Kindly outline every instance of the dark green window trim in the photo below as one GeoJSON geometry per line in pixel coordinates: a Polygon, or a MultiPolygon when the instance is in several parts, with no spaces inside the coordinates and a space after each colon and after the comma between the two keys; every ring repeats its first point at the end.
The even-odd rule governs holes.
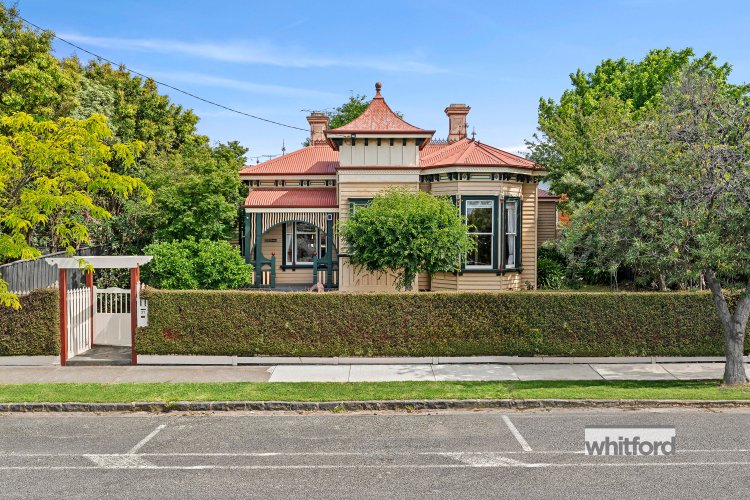
{"type": "MultiPolygon", "coordinates": [[[[477,200],[489,200],[493,201],[493,210],[494,214],[493,221],[493,236],[492,263],[490,268],[480,269],[466,268],[465,259],[461,264],[461,270],[459,274],[465,272],[496,272],[498,268],[499,237],[504,233],[499,232],[499,197],[491,195],[460,195],[461,205],[461,213],[462,217],[466,217],[466,201],[477,200]]],[[[459,195],[453,195],[454,203],[459,195]]]]}
{"type": "Polygon", "coordinates": [[[353,212],[353,207],[355,206],[359,206],[366,205],[373,199],[371,198],[350,198],[348,199],[349,205],[349,214],[351,215],[353,212]]]}
{"type": "Polygon", "coordinates": [[[522,217],[521,198],[513,196],[504,197],[502,204],[501,229],[502,243],[500,255],[501,259],[499,269],[510,272],[522,268],[521,252],[522,248],[521,233],[522,235],[522,217]],[[509,203],[515,204],[516,208],[516,246],[515,244],[516,261],[514,266],[509,268],[505,268],[506,257],[505,253],[506,239],[506,208],[509,203]]]}
{"type": "MultiPolygon", "coordinates": [[[[307,269],[313,267],[313,263],[296,263],[296,256],[293,256],[293,264],[288,264],[286,260],[287,252],[287,223],[282,223],[282,237],[281,235],[282,243],[282,255],[280,269],[283,271],[289,270],[294,271],[298,268],[307,269]]],[[[319,256],[320,253],[321,233],[325,233],[325,231],[316,226],[317,234],[317,246],[316,251],[319,256]]],[[[319,264],[318,268],[325,268],[325,264],[319,264]]],[[[290,222],[290,223],[294,224],[298,221],[290,222]]],[[[298,222],[304,222],[303,220],[298,222]]]]}

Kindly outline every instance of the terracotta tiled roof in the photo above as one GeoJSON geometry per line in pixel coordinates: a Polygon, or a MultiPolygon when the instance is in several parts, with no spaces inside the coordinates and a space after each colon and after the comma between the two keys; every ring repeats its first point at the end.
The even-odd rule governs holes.
{"type": "Polygon", "coordinates": [[[267,188],[259,187],[251,190],[243,205],[248,208],[335,208],[338,206],[336,196],[336,188],[267,188]]]}
{"type": "Polygon", "coordinates": [[[389,107],[380,93],[380,84],[376,83],[376,94],[367,108],[361,115],[349,123],[340,127],[325,131],[329,133],[366,133],[370,132],[385,133],[410,133],[431,134],[435,131],[424,130],[410,124],[403,120],[389,107]]]}
{"type": "Polygon", "coordinates": [[[309,146],[293,152],[256,165],[247,165],[240,171],[240,175],[335,175],[338,164],[338,151],[333,150],[328,144],[322,145],[309,146]]]}
{"type": "Polygon", "coordinates": [[[532,161],[471,139],[465,138],[445,146],[433,148],[429,154],[421,154],[420,159],[420,167],[425,168],[456,165],[461,166],[500,166],[522,168],[532,170],[542,170],[542,167],[532,161]]]}
{"type": "Polygon", "coordinates": [[[538,191],[538,198],[540,199],[544,199],[559,200],[561,196],[553,194],[543,189],[539,188],[538,187],[537,193],[538,191]]]}

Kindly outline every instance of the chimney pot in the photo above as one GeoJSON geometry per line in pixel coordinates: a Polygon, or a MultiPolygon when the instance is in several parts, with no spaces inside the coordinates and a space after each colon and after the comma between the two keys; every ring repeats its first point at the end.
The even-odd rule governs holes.
{"type": "Polygon", "coordinates": [[[310,126],[310,146],[317,145],[326,144],[326,139],[323,131],[328,127],[329,119],[325,113],[321,112],[313,112],[306,118],[310,126]]]}
{"type": "Polygon", "coordinates": [[[455,104],[451,104],[444,110],[449,119],[449,129],[448,142],[455,142],[467,137],[467,123],[466,118],[471,108],[464,104],[455,104]]]}

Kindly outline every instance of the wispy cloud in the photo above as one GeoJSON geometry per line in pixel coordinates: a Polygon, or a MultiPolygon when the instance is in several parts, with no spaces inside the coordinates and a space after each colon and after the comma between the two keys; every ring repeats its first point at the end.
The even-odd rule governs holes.
{"type": "Polygon", "coordinates": [[[123,38],[90,36],[74,33],[62,33],[58,35],[69,41],[90,47],[160,53],[165,54],[179,54],[219,61],[249,64],[261,64],[284,67],[308,68],[317,67],[333,67],[366,68],[396,72],[439,73],[441,69],[429,63],[421,61],[418,57],[406,58],[402,55],[390,55],[384,54],[375,56],[367,55],[343,57],[313,53],[298,47],[281,47],[266,41],[239,40],[222,42],[187,42],[175,40],[148,38],[123,38]]]}
{"type": "Polygon", "coordinates": [[[251,93],[293,97],[336,98],[341,100],[342,96],[334,93],[309,89],[271,84],[261,84],[243,80],[221,77],[202,73],[179,71],[164,71],[132,68],[135,70],[168,84],[179,83],[186,83],[203,86],[225,88],[239,90],[251,93]]]}
{"type": "Polygon", "coordinates": [[[526,144],[518,144],[514,145],[500,147],[499,149],[509,152],[514,154],[523,156],[525,154],[529,152],[529,150],[526,144]]]}

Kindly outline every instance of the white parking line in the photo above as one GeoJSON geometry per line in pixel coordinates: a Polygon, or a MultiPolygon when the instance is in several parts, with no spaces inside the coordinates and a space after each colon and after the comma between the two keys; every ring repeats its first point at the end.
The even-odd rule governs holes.
{"type": "Polygon", "coordinates": [[[164,428],[166,427],[166,424],[161,424],[153,431],[144,438],[133,447],[127,454],[135,454],[139,450],[155,436],[164,428]]]}
{"type": "Polygon", "coordinates": [[[529,452],[533,451],[531,447],[511,421],[508,416],[502,414],[502,418],[506,425],[518,442],[522,448],[525,452],[529,452]]]}

